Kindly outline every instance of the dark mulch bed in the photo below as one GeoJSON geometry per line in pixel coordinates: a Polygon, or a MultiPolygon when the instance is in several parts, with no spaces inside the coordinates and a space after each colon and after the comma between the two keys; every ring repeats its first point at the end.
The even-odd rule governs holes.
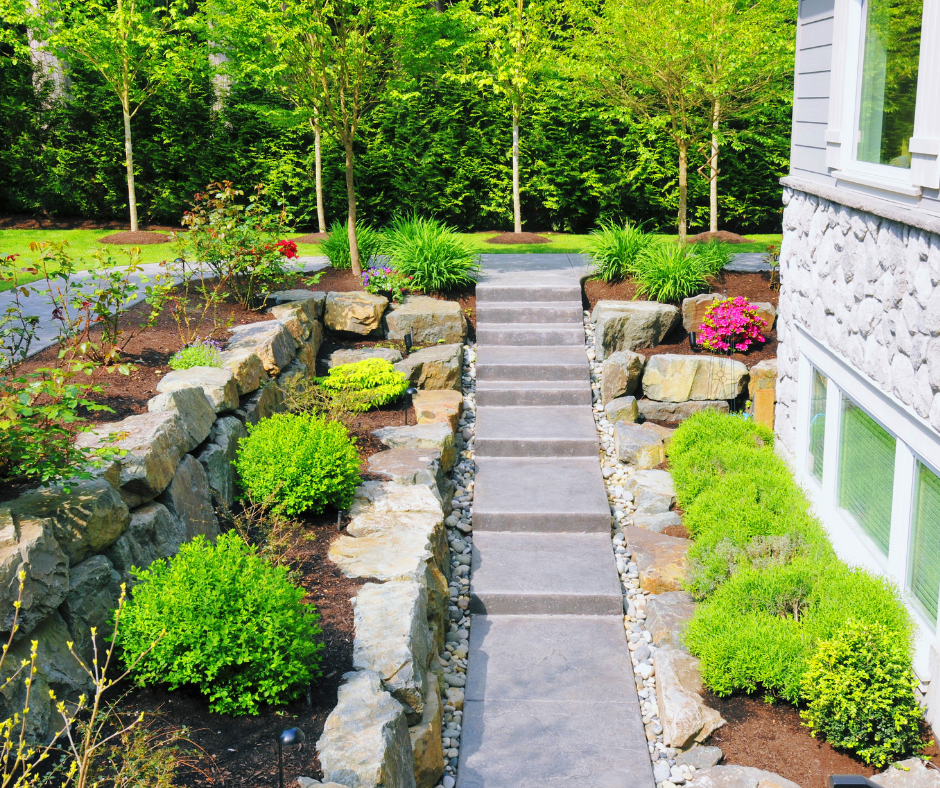
{"type": "Polygon", "coordinates": [[[277,786],[277,735],[286,728],[299,727],[306,734],[306,744],[285,750],[285,785],[294,785],[298,776],[321,778],[315,744],[321,735],[327,717],[335,706],[342,675],[352,669],[353,610],[349,600],[356,595],[364,581],[346,578],[327,556],[330,544],[337,536],[335,511],[305,518],[303,531],[296,536],[286,553],[290,567],[297,571],[299,584],[307,590],[307,601],[314,603],[320,613],[324,647],[321,656],[322,677],[314,683],[310,706],[304,698],[284,706],[263,709],[259,715],[235,717],[209,712],[206,701],[196,690],[187,688],[171,692],[159,689],[133,689],[120,703],[120,711],[128,715],[141,712],[158,713],[160,727],[188,729],[188,736],[214,763],[211,783],[200,772],[183,770],[175,784],[186,786],[277,786]]]}
{"type": "Polygon", "coordinates": [[[161,233],[149,231],[126,231],[113,233],[98,239],[98,243],[106,244],[125,245],[144,245],[168,243],[172,240],[171,236],[161,233]]]}
{"type": "Polygon", "coordinates": [[[507,232],[488,238],[485,242],[493,244],[530,244],[551,243],[550,239],[536,233],[524,232],[519,233],[507,232]]]}
{"type": "Polygon", "coordinates": [[[295,243],[302,244],[317,244],[328,239],[329,237],[329,233],[323,232],[313,232],[292,239],[295,243]]]}
{"type": "Polygon", "coordinates": [[[714,232],[704,232],[691,236],[687,236],[687,243],[706,243],[713,240],[725,243],[737,244],[746,243],[751,243],[751,240],[736,233],[728,231],[718,231],[714,232]]]}
{"type": "MultiPolygon", "coordinates": [[[[79,217],[57,216],[37,216],[29,214],[14,214],[0,216],[0,229],[32,229],[65,230],[79,229],[84,230],[127,230],[129,222],[122,220],[99,220],[79,217]]],[[[170,232],[184,232],[185,228],[169,225],[141,224],[139,229],[147,231],[170,232]]]]}

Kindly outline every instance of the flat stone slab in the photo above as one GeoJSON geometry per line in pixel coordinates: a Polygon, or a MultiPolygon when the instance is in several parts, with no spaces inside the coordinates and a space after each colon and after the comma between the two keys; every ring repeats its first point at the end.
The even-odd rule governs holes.
{"type": "Polygon", "coordinates": [[[471,612],[475,614],[501,614],[618,615],[622,613],[622,595],[608,535],[600,533],[590,534],[474,532],[471,571],[471,612]]]}
{"type": "Polygon", "coordinates": [[[652,596],[646,604],[646,627],[650,632],[656,645],[670,644],[679,648],[683,647],[682,636],[694,612],[695,604],[691,595],[684,591],[671,591],[652,596]]]}
{"type": "Polygon", "coordinates": [[[555,406],[590,406],[592,401],[591,389],[588,379],[566,380],[497,380],[477,381],[476,390],[477,405],[481,407],[502,406],[536,406],[540,407],[555,406]]]}
{"type": "Polygon", "coordinates": [[[899,762],[895,765],[888,768],[882,773],[871,777],[871,781],[885,788],[940,788],[940,773],[933,769],[929,769],[917,756],[899,762]]]}
{"type": "Polygon", "coordinates": [[[558,347],[541,347],[537,346],[517,347],[505,347],[494,345],[484,345],[477,348],[476,366],[478,383],[490,380],[534,380],[547,381],[578,380],[587,381],[589,377],[587,358],[583,348],[566,346],[558,347]]]}
{"type": "Polygon", "coordinates": [[[750,767],[738,766],[716,766],[696,772],[693,782],[694,788],[800,788],[797,784],[774,773],[750,767]]]}
{"type": "Polygon", "coordinates": [[[328,359],[328,367],[332,368],[336,366],[358,362],[370,358],[382,358],[394,364],[402,360],[402,353],[395,348],[373,347],[365,348],[341,349],[333,352],[328,359]]]}
{"type": "Polygon", "coordinates": [[[506,346],[569,346],[584,347],[584,332],[582,325],[567,323],[536,324],[532,323],[492,323],[481,326],[478,322],[477,337],[479,344],[498,344],[506,346]]]}
{"type": "Polygon", "coordinates": [[[681,591],[687,565],[686,555],[691,544],[691,540],[656,533],[634,526],[629,526],[624,529],[628,550],[638,565],[641,588],[649,593],[657,594],[669,591],[681,591]]]}
{"type": "Polygon", "coordinates": [[[476,456],[481,457],[526,457],[533,456],[574,457],[596,457],[598,449],[597,432],[590,409],[586,407],[561,406],[547,407],[481,407],[477,408],[477,422],[475,440],[476,456]]]}
{"type": "Polygon", "coordinates": [[[552,531],[609,533],[611,515],[597,457],[580,458],[478,458],[473,509],[474,533],[489,530],[512,531],[552,531]]]}
{"type": "Polygon", "coordinates": [[[638,514],[633,516],[633,525],[652,532],[661,533],[669,527],[682,525],[681,517],[673,511],[657,514],[638,514]]]}
{"type": "Polygon", "coordinates": [[[637,403],[639,413],[646,419],[671,422],[681,422],[693,414],[705,410],[713,410],[724,413],[729,412],[729,404],[727,400],[704,400],[696,401],[692,400],[678,403],[663,402],[647,399],[640,399],[637,403]]]}

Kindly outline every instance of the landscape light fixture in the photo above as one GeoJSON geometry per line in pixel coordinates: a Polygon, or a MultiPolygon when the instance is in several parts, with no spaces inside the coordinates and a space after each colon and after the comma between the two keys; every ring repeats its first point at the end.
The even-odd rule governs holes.
{"type": "Polygon", "coordinates": [[[878,785],[861,775],[831,775],[829,778],[829,784],[830,788],[860,788],[864,787],[871,788],[878,788],[878,785]]]}
{"type": "Polygon", "coordinates": [[[410,354],[414,341],[413,334],[412,330],[408,330],[410,331],[404,336],[404,341],[406,352],[406,354],[410,354]]]}
{"type": "Polygon", "coordinates": [[[409,386],[405,392],[405,426],[408,426],[408,412],[413,404],[413,398],[419,391],[413,386],[409,386]]]}
{"type": "Polygon", "coordinates": [[[284,788],[283,761],[283,748],[286,746],[296,746],[305,742],[305,735],[301,729],[297,728],[289,728],[280,733],[278,737],[278,753],[279,775],[279,788],[284,788]]]}
{"type": "Polygon", "coordinates": [[[340,509],[337,513],[336,529],[338,533],[342,530],[343,520],[347,513],[347,510],[340,509]]]}
{"type": "Polygon", "coordinates": [[[688,332],[688,336],[690,348],[693,353],[697,353],[701,352],[701,345],[698,341],[698,333],[693,331],[688,332]]]}

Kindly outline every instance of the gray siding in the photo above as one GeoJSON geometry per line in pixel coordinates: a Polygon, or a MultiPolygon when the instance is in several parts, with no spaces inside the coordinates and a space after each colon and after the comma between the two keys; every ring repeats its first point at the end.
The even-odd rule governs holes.
{"type": "Polygon", "coordinates": [[[825,162],[825,131],[828,121],[834,16],[834,0],[800,0],[796,47],[795,88],[791,150],[791,175],[832,184],[825,162]]]}

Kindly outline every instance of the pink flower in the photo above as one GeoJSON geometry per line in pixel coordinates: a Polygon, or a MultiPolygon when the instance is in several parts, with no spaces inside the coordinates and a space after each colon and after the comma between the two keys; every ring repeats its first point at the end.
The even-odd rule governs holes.
{"type": "Polygon", "coordinates": [[[766,322],[758,316],[753,306],[742,295],[715,302],[709,309],[699,329],[699,338],[702,345],[707,349],[715,351],[747,351],[753,343],[766,341],[763,331],[768,328],[766,322]]]}

